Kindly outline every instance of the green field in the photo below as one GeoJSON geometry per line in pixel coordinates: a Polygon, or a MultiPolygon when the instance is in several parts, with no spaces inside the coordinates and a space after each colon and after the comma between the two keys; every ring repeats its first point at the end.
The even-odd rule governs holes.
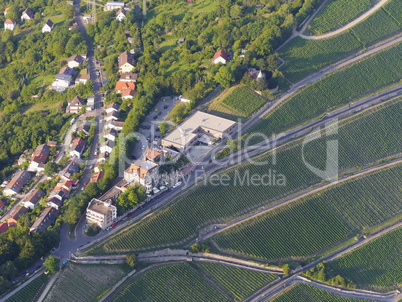
{"type": "Polygon", "coordinates": [[[372,4],[370,0],[356,0],[352,1],[348,0],[330,0],[326,5],[316,16],[310,24],[312,29],[317,33],[320,34],[333,30],[351,21],[363,13],[370,8],[372,4]]]}
{"type": "Polygon", "coordinates": [[[381,287],[400,288],[402,284],[402,227],[384,235],[335,260],[330,262],[330,266],[336,270],[336,272],[349,279],[360,287],[375,289],[381,287]]]}
{"type": "Polygon", "coordinates": [[[306,257],[339,241],[347,238],[348,232],[356,233],[361,230],[380,223],[402,212],[402,190],[398,176],[402,174],[402,165],[379,171],[342,183],[313,195],[294,202],[245,222],[217,235],[214,240],[223,249],[251,256],[268,259],[274,259],[290,257],[306,257]]]}
{"type": "Polygon", "coordinates": [[[250,132],[262,132],[269,136],[274,131],[278,132],[279,129],[289,128],[289,126],[299,124],[305,120],[331,110],[335,106],[348,103],[369,91],[400,80],[402,75],[402,43],[380,52],[339,71],[335,72],[308,86],[288,99],[283,103],[273,112],[263,117],[261,121],[257,123],[251,128],[250,132]]]}
{"type": "Polygon", "coordinates": [[[6,300],[4,301],[7,302],[21,302],[36,301],[45,287],[49,279],[47,275],[43,274],[42,275],[38,277],[34,280],[25,286],[15,294],[6,300]]]}
{"type": "Polygon", "coordinates": [[[295,38],[287,44],[279,51],[281,58],[287,62],[281,70],[290,81],[294,83],[325,66],[335,62],[352,54],[363,48],[363,47],[392,34],[401,29],[402,2],[397,0],[392,0],[379,10],[366,19],[342,34],[337,35],[331,38],[318,40],[307,40],[300,37],[295,38]],[[383,11],[387,12],[386,16],[383,11]]]}
{"type": "Polygon", "coordinates": [[[200,275],[190,264],[185,262],[183,263],[168,264],[152,268],[138,275],[134,275],[128,279],[109,296],[106,301],[112,302],[157,301],[207,301],[211,302],[216,301],[230,301],[229,297],[222,293],[200,275]]]}
{"type": "Polygon", "coordinates": [[[334,302],[375,302],[371,300],[352,298],[345,297],[331,293],[321,289],[305,284],[298,284],[293,286],[280,295],[273,299],[272,302],[334,302]]]}
{"type": "MultiPolygon", "coordinates": [[[[87,253],[101,253],[122,250],[140,250],[145,247],[155,247],[163,244],[172,245],[179,242],[184,243],[196,237],[196,231],[202,226],[224,221],[229,217],[235,217],[250,210],[316,183],[321,180],[306,168],[301,157],[301,141],[296,141],[279,148],[276,153],[276,164],[272,164],[273,158],[270,152],[258,157],[259,161],[267,161],[265,165],[244,164],[233,168],[225,169],[218,175],[227,175],[233,183],[237,181],[237,186],[214,185],[208,182],[205,186],[203,181],[197,186],[188,190],[174,202],[146,218],[111,236],[106,241],[92,247],[87,253]],[[266,175],[271,169],[271,175],[283,174],[286,179],[286,185],[271,185],[267,183],[253,186],[242,185],[238,177],[243,179],[244,175],[266,175]]],[[[399,129],[402,116],[401,101],[388,103],[340,122],[339,133],[333,137],[339,139],[339,166],[340,170],[365,164],[394,153],[401,152],[400,144],[401,136],[399,129]]],[[[304,152],[305,158],[308,162],[317,167],[322,167],[326,161],[325,155],[326,137],[313,141],[306,145],[304,152]]]]}
{"type": "Polygon", "coordinates": [[[224,289],[226,291],[235,297],[236,299],[241,300],[245,298],[260,288],[276,279],[275,275],[257,271],[247,270],[222,264],[203,262],[197,264],[205,270],[210,278],[221,285],[224,289]]]}
{"type": "Polygon", "coordinates": [[[116,283],[128,273],[127,267],[123,265],[86,265],[69,263],[67,267],[63,270],[51,289],[44,301],[49,302],[53,301],[58,302],[64,301],[75,302],[73,301],[80,302],[84,301],[88,302],[93,301],[98,301],[100,297],[104,295],[116,283]]]}
{"type": "Polygon", "coordinates": [[[253,91],[249,87],[241,86],[243,87],[238,87],[233,90],[221,103],[225,105],[234,110],[238,112],[245,117],[249,116],[262,106],[266,101],[264,98],[253,91]]]}

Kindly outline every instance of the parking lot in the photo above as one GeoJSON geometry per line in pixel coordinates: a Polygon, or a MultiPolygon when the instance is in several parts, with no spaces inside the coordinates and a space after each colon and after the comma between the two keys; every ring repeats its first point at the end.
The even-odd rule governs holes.
{"type": "Polygon", "coordinates": [[[158,124],[166,119],[166,117],[172,109],[176,103],[172,97],[162,97],[148,115],[145,120],[140,126],[139,133],[141,134],[139,142],[135,144],[134,150],[132,152],[132,159],[140,159],[146,150],[147,146],[155,145],[159,145],[161,134],[159,130],[158,124]]]}

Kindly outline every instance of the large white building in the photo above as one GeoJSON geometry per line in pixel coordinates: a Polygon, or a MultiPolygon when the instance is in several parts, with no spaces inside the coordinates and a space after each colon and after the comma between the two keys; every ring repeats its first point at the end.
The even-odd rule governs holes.
{"type": "Polygon", "coordinates": [[[104,11],[109,11],[117,9],[120,9],[125,7],[125,3],[123,2],[109,1],[111,2],[107,2],[104,7],[104,11]]]}
{"type": "Polygon", "coordinates": [[[97,224],[100,228],[104,229],[111,225],[115,221],[117,217],[117,208],[110,203],[99,200],[94,198],[89,203],[86,211],[86,215],[87,223],[93,223],[97,224]]]}
{"type": "Polygon", "coordinates": [[[185,150],[194,145],[198,142],[209,143],[214,139],[220,139],[233,133],[236,127],[236,122],[216,116],[204,112],[198,111],[187,119],[162,140],[162,145],[165,147],[173,147],[181,151],[185,150]]]}

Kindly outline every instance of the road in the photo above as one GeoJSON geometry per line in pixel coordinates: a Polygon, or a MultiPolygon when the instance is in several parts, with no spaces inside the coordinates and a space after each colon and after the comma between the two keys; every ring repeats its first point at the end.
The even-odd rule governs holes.
{"type": "Polygon", "coordinates": [[[359,23],[374,13],[382,7],[388,2],[391,0],[382,0],[379,2],[374,6],[359,17],[350,22],[344,26],[338,29],[321,35],[313,36],[309,36],[302,34],[306,29],[307,27],[314,18],[316,13],[321,9],[324,3],[320,5],[320,6],[316,11],[303,26],[301,30],[297,33],[297,35],[305,39],[310,40],[315,40],[326,39],[334,36],[346,31],[359,23]]]}

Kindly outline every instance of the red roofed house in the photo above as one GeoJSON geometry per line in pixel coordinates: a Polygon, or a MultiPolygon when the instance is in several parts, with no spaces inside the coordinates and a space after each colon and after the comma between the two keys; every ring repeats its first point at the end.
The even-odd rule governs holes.
{"type": "Polygon", "coordinates": [[[123,93],[125,91],[135,90],[135,83],[131,82],[121,81],[117,81],[116,84],[115,89],[116,93],[123,93]]]}
{"type": "Polygon", "coordinates": [[[11,19],[6,19],[4,23],[4,29],[7,30],[14,30],[16,26],[16,21],[11,19]]]}
{"type": "Polygon", "coordinates": [[[8,229],[8,224],[6,223],[0,223],[0,233],[3,233],[7,231],[8,229]]]}
{"type": "Polygon", "coordinates": [[[216,52],[213,58],[213,64],[217,64],[220,63],[225,64],[229,61],[230,57],[229,53],[223,50],[218,50],[220,51],[216,52]]]}
{"type": "Polygon", "coordinates": [[[28,166],[28,171],[33,172],[37,172],[44,171],[44,165],[48,157],[50,151],[50,147],[46,144],[42,144],[37,147],[33,153],[31,157],[31,161],[29,167],[28,166]]]}
{"type": "Polygon", "coordinates": [[[5,8],[4,12],[4,16],[6,16],[8,12],[11,7],[6,7],[8,8],[5,8]]]}
{"type": "Polygon", "coordinates": [[[1,199],[0,202],[0,211],[4,208],[5,204],[1,199]]]}
{"type": "Polygon", "coordinates": [[[81,156],[85,148],[86,143],[84,139],[78,138],[73,142],[72,147],[70,151],[70,156],[72,157],[76,156],[78,159],[81,156]]]}
{"type": "Polygon", "coordinates": [[[90,182],[92,183],[96,183],[102,179],[104,175],[104,171],[98,171],[100,172],[96,172],[92,174],[90,182]]]}
{"type": "Polygon", "coordinates": [[[22,171],[17,172],[10,182],[8,183],[3,192],[6,195],[11,196],[20,192],[30,178],[31,177],[31,173],[24,170],[20,170],[22,171]]]}
{"type": "Polygon", "coordinates": [[[22,206],[18,207],[10,214],[10,215],[7,220],[7,223],[9,227],[15,227],[17,226],[17,222],[20,216],[28,212],[28,209],[22,206]]]}

